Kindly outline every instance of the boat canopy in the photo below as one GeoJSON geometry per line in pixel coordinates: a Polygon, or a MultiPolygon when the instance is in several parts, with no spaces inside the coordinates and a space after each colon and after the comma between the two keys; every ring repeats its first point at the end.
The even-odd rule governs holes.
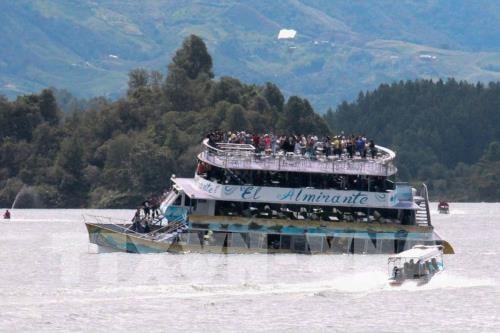
{"type": "Polygon", "coordinates": [[[389,261],[393,261],[397,259],[411,259],[423,261],[434,257],[438,257],[442,255],[443,246],[439,245],[428,246],[422,245],[416,245],[409,250],[401,252],[399,254],[389,257],[389,261]]]}

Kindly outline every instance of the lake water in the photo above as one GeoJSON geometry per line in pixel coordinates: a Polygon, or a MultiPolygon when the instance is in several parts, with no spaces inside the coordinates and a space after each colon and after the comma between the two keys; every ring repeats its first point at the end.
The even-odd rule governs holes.
{"type": "Polygon", "coordinates": [[[81,218],[81,213],[131,218],[134,211],[120,210],[13,210],[11,222],[0,221],[0,332],[43,332],[66,331],[104,332],[127,331],[149,332],[182,331],[266,331],[427,332],[431,331],[454,332],[500,331],[500,204],[471,204],[451,203],[449,216],[433,213],[433,223],[440,234],[454,246],[456,255],[445,256],[446,270],[424,286],[406,285],[391,288],[387,284],[387,255],[261,255],[158,254],[96,253],[94,247],[89,247],[87,233],[81,218]]]}

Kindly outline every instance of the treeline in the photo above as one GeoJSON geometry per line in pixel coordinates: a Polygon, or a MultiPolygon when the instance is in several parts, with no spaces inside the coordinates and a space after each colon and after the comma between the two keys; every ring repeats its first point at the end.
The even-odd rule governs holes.
{"type": "Polygon", "coordinates": [[[130,72],[127,95],[113,103],[102,97],[83,102],[62,91],[45,90],[38,94],[20,96],[14,102],[0,97],[0,207],[10,207],[15,202],[17,207],[133,207],[150,195],[161,193],[168,187],[171,174],[189,177],[193,175],[200,142],[207,132],[217,129],[263,133],[340,134],[362,134],[375,139],[376,143],[394,149],[397,153],[398,179],[404,181],[427,182],[433,200],[500,201],[500,83],[470,85],[465,82],[419,80],[382,85],[373,92],[361,93],[355,102],[341,104],[336,111],[329,110],[323,118],[316,114],[307,100],[296,96],[286,99],[275,84],[249,85],[231,77],[214,78],[212,60],[202,39],[191,35],[176,52],[164,77],[161,72],[137,69],[130,72]]]}
{"type": "Polygon", "coordinates": [[[416,183],[425,182],[429,187],[432,198],[436,200],[440,199],[466,201],[500,201],[500,83],[491,83],[486,86],[480,83],[475,85],[450,79],[445,81],[419,80],[380,85],[374,92],[360,93],[358,99],[352,103],[342,103],[336,111],[329,110],[324,117],[333,131],[343,130],[347,132],[362,133],[377,140],[377,144],[393,148],[397,154],[398,176],[400,180],[411,180],[416,183]]]}
{"type": "Polygon", "coordinates": [[[192,35],[186,39],[169,64],[166,78],[160,72],[137,69],[130,72],[127,95],[118,101],[110,102],[103,98],[80,102],[58,91],[55,95],[64,97],[64,108],[73,110],[63,113],[59,108],[52,90],[47,89],[38,94],[22,96],[11,102],[4,98],[0,98],[0,207],[10,207],[15,200],[17,207],[133,207],[152,194],[162,193],[169,185],[171,173],[181,176],[193,176],[199,144],[207,132],[218,129],[264,133],[270,131],[285,133],[326,133],[328,128],[324,119],[315,113],[307,100],[294,96],[286,100],[276,85],[269,83],[262,85],[249,85],[229,76],[214,80],[212,61],[204,43],[199,37],[192,35]]]}

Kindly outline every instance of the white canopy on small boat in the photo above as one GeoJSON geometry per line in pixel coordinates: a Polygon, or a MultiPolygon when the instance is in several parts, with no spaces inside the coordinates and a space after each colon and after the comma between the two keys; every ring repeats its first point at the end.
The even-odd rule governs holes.
{"type": "Polygon", "coordinates": [[[389,260],[404,259],[414,259],[422,261],[435,257],[441,256],[443,248],[441,245],[428,246],[422,245],[415,245],[412,249],[405,251],[393,256],[389,257],[389,260]]]}

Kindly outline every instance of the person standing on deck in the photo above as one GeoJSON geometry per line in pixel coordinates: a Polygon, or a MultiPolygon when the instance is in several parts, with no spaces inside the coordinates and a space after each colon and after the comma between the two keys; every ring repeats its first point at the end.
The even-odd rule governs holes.
{"type": "Polygon", "coordinates": [[[142,204],[144,213],[145,215],[145,217],[149,217],[150,213],[150,209],[151,205],[149,201],[147,200],[145,200],[142,204]]]}
{"type": "Polygon", "coordinates": [[[373,140],[370,140],[369,142],[369,146],[372,159],[374,159],[377,153],[377,151],[375,147],[375,144],[373,140]]]}
{"type": "Polygon", "coordinates": [[[152,217],[155,218],[155,217],[160,215],[159,209],[160,207],[160,201],[159,199],[156,195],[151,198],[151,209],[152,217]]]}
{"type": "Polygon", "coordinates": [[[140,217],[141,212],[141,208],[137,208],[133,218],[132,219],[132,225],[131,230],[138,232],[142,232],[140,230],[142,229],[140,224],[141,220],[141,215],[140,217]]]}

